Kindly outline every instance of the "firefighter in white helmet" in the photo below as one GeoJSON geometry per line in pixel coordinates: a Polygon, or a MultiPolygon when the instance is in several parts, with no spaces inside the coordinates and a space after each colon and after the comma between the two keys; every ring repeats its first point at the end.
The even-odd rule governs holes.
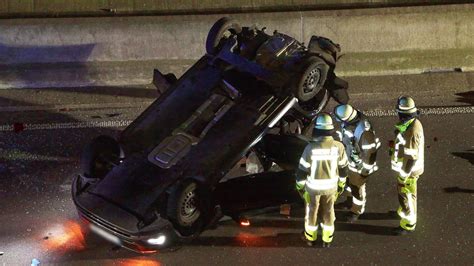
{"type": "Polygon", "coordinates": [[[380,140],[376,138],[374,129],[367,117],[357,110],[348,104],[336,106],[334,110],[335,119],[341,123],[341,130],[337,132],[340,139],[345,146],[349,162],[349,179],[348,186],[352,194],[352,204],[351,211],[347,218],[348,222],[353,222],[357,220],[359,216],[365,211],[366,197],[366,187],[367,177],[379,169],[376,164],[376,157],[377,151],[380,146],[380,140]]]}
{"type": "Polygon", "coordinates": [[[328,247],[333,239],[335,215],[334,210],[334,204],[338,195],[338,192],[342,192],[345,185],[348,170],[347,166],[348,162],[345,150],[343,144],[332,137],[334,128],[332,118],[327,113],[322,113],[317,116],[315,126],[313,132],[313,138],[305,148],[300,160],[299,167],[296,174],[297,180],[296,186],[298,190],[303,196],[306,206],[304,239],[309,246],[313,246],[317,238],[318,222],[318,210],[322,217],[320,216],[322,233],[323,247],[328,247]]]}
{"type": "Polygon", "coordinates": [[[398,99],[396,108],[400,122],[395,127],[396,138],[390,150],[391,158],[392,170],[396,171],[398,178],[398,195],[400,207],[398,208],[397,212],[401,219],[400,226],[394,231],[398,235],[402,235],[415,230],[417,219],[417,181],[424,170],[424,136],[422,124],[418,118],[419,114],[414,101],[411,97],[403,96],[398,99]]]}

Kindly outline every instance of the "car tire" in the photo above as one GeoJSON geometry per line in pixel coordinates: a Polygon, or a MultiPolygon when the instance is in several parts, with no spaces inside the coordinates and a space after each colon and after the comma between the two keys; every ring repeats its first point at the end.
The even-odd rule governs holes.
{"type": "Polygon", "coordinates": [[[119,164],[121,159],[123,156],[123,152],[120,146],[116,140],[108,136],[102,135],[92,140],[84,149],[81,158],[81,170],[85,177],[93,179],[102,179],[114,166],[119,164]]]}
{"type": "Polygon", "coordinates": [[[227,31],[229,31],[233,34],[237,34],[241,32],[242,29],[240,25],[232,19],[227,17],[223,17],[214,23],[209,32],[206,41],[206,52],[211,55],[217,54],[219,44],[222,38],[227,31]]]}
{"type": "Polygon", "coordinates": [[[324,90],[324,84],[326,80],[329,69],[329,67],[323,59],[316,57],[311,57],[307,59],[305,66],[302,71],[297,80],[295,89],[294,93],[298,100],[302,102],[305,102],[310,100],[318,94],[322,90],[324,90]]]}
{"type": "Polygon", "coordinates": [[[208,204],[204,196],[204,190],[199,183],[192,179],[188,179],[174,185],[171,189],[167,206],[167,216],[181,236],[186,237],[191,237],[196,235],[201,232],[204,227],[207,215],[208,215],[208,204]]]}

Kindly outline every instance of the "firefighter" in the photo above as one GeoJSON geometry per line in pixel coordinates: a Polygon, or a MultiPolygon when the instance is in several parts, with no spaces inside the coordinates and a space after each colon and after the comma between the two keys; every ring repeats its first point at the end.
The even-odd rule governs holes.
{"type": "Polygon", "coordinates": [[[343,144],[332,137],[334,128],[332,119],[327,113],[322,113],[317,116],[313,133],[313,138],[305,148],[300,160],[299,166],[296,175],[296,187],[304,199],[306,207],[305,220],[304,240],[309,246],[313,246],[317,238],[318,222],[318,208],[322,218],[320,216],[322,233],[323,247],[329,247],[333,239],[335,215],[334,210],[334,203],[339,193],[343,191],[345,185],[348,172],[348,161],[343,144]]]}
{"type": "Polygon", "coordinates": [[[399,118],[399,122],[395,127],[395,132],[396,136],[393,147],[390,149],[392,169],[398,174],[398,197],[400,206],[397,211],[401,219],[399,227],[394,231],[398,235],[404,235],[415,230],[417,219],[417,181],[424,170],[424,136],[422,124],[418,118],[419,114],[414,101],[411,97],[403,96],[398,99],[396,108],[399,118]]]}
{"type": "Polygon", "coordinates": [[[376,158],[377,151],[380,146],[380,140],[375,136],[375,132],[367,117],[350,105],[346,104],[336,106],[334,110],[335,119],[341,123],[341,131],[337,132],[340,139],[345,146],[349,162],[349,180],[348,184],[349,190],[352,194],[351,212],[347,217],[347,221],[352,222],[356,221],[361,214],[365,212],[366,196],[366,187],[367,177],[377,171],[376,158]]]}

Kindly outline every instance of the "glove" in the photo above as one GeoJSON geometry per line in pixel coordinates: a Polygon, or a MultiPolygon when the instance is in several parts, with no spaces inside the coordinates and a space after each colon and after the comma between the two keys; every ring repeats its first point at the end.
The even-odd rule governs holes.
{"type": "Polygon", "coordinates": [[[344,178],[344,181],[341,181],[341,179],[339,179],[338,184],[337,195],[340,196],[344,191],[345,185],[346,187],[346,182],[344,178]]]}
{"type": "Polygon", "coordinates": [[[309,193],[305,190],[303,193],[302,199],[303,198],[305,202],[306,203],[310,203],[310,197],[309,193]]]}
{"type": "Polygon", "coordinates": [[[304,199],[305,187],[305,182],[303,182],[299,181],[301,182],[296,182],[296,189],[300,196],[304,199]]]}
{"type": "Polygon", "coordinates": [[[399,185],[401,188],[401,192],[406,194],[409,193],[414,193],[416,189],[416,182],[417,180],[413,178],[404,178],[399,176],[398,179],[399,185]]]}
{"type": "Polygon", "coordinates": [[[352,162],[353,162],[357,165],[360,165],[362,168],[362,161],[359,156],[359,153],[357,153],[353,150],[351,153],[350,157],[352,162]]]}
{"type": "Polygon", "coordinates": [[[413,194],[416,190],[416,182],[417,180],[413,178],[407,178],[406,180],[405,187],[408,191],[408,192],[413,194]]]}
{"type": "Polygon", "coordinates": [[[305,189],[305,181],[299,181],[301,182],[296,182],[296,189],[297,191],[301,191],[305,189]]]}
{"type": "Polygon", "coordinates": [[[398,183],[401,185],[403,185],[407,183],[407,179],[409,178],[405,178],[401,176],[398,176],[397,180],[398,178],[398,183]]]}

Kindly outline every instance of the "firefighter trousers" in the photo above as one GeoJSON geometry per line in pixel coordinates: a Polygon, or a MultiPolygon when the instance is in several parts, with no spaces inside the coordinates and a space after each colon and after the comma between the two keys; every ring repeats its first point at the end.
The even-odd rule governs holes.
{"type": "Polygon", "coordinates": [[[365,210],[366,198],[366,184],[367,178],[362,176],[356,172],[350,171],[349,170],[349,174],[348,179],[349,179],[348,186],[350,187],[352,196],[352,203],[351,212],[358,215],[362,214],[365,210]]]}
{"type": "Polygon", "coordinates": [[[420,176],[411,176],[406,179],[406,182],[402,182],[399,178],[398,185],[398,197],[400,206],[397,211],[397,212],[401,219],[400,222],[400,227],[406,230],[411,231],[415,230],[417,219],[417,181],[420,176]]]}
{"type": "Polygon", "coordinates": [[[317,195],[313,192],[311,190],[307,190],[308,196],[306,201],[305,230],[305,235],[306,239],[310,241],[314,241],[317,239],[318,221],[318,211],[321,216],[320,219],[322,221],[321,225],[322,229],[322,240],[327,243],[331,242],[333,238],[334,228],[335,214],[334,209],[334,205],[336,198],[336,192],[328,195],[317,195]]]}

